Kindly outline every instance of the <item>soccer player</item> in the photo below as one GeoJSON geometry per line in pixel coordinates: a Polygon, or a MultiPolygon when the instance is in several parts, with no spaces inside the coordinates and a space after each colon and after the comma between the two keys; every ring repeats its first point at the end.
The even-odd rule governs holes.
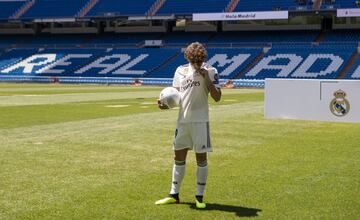
{"type": "MultiPolygon", "coordinates": [[[[172,185],[169,195],[162,199],[155,202],[158,205],[180,203],[179,194],[181,184],[185,174],[186,155],[189,149],[194,149],[196,154],[197,168],[197,189],[195,199],[197,209],[207,207],[203,200],[203,196],[208,174],[207,152],[211,152],[212,148],[210,140],[209,125],[209,116],[208,93],[217,103],[221,98],[221,93],[218,74],[216,69],[205,63],[207,56],[207,52],[203,45],[195,41],[186,48],[184,55],[189,64],[183,65],[177,68],[173,80],[173,87],[179,90],[181,96],[179,113],[173,148],[175,155],[172,176],[172,185]]],[[[168,107],[159,102],[159,109],[167,109],[168,107]]]]}

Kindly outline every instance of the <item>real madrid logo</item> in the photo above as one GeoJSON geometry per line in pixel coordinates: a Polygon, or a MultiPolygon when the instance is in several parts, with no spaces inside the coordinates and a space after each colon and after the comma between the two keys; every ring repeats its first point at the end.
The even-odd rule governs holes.
{"type": "Polygon", "coordinates": [[[350,105],[349,101],[345,98],[346,94],[342,89],[335,91],[334,94],[335,98],[330,102],[330,111],[336,116],[341,117],[347,115],[350,110],[350,105]]]}

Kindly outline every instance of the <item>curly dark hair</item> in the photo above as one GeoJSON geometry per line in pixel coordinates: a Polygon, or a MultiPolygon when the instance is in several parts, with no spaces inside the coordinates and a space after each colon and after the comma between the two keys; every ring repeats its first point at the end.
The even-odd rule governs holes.
{"type": "Polygon", "coordinates": [[[191,63],[203,63],[209,57],[205,48],[201,43],[197,42],[193,42],[187,47],[184,53],[184,57],[191,63]]]}

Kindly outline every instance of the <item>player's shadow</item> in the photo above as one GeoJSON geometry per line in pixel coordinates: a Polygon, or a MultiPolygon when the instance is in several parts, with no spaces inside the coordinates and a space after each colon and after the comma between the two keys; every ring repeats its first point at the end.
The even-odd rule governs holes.
{"type": "Polygon", "coordinates": [[[197,209],[194,203],[182,203],[188,205],[189,205],[191,209],[195,209],[201,211],[217,210],[218,211],[231,212],[235,213],[238,217],[253,217],[258,216],[258,212],[259,212],[263,211],[260,209],[243,207],[239,206],[235,206],[219,204],[215,203],[207,203],[205,209],[197,209]]]}

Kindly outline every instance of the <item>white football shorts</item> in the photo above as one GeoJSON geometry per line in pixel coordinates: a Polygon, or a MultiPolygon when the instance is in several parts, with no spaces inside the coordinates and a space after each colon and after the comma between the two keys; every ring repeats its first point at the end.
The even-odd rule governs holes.
{"type": "Polygon", "coordinates": [[[198,153],[212,152],[212,148],[210,140],[210,135],[209,122],[193,122],[189,123],[178,123],[175,131],[175,135],[173,147],[174,150],[191,149],[195,148],[195,152],[198,153]]]}

